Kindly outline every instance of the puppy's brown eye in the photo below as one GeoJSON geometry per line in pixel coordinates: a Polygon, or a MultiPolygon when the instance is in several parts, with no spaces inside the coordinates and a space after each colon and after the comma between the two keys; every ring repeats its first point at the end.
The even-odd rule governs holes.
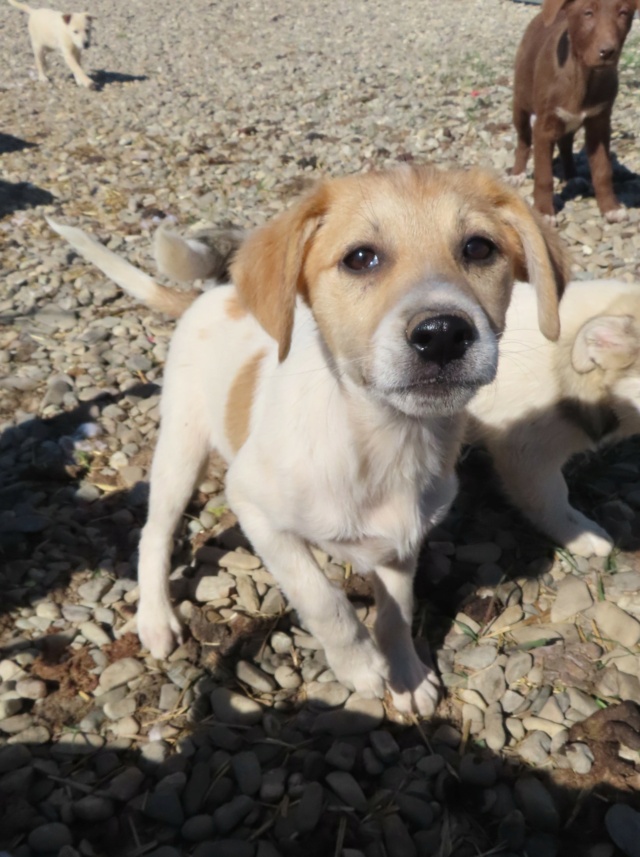
{"type": "Polygon", "coordinates": [[[343,264],[350,270],[358,272],[372,269],[379,265],[380,261],[376,251],[369,247],[359,247],[352,251],[344,257],[343,264]]]}
{"type": "Polygon", "coordinates": [[[492,257],[495,253],[497,248],[490,240],[481,236],[473,236],[466,241],[463,248],[463,255],[465,259],[470,262],[478,262],[485,261],[492,257]]]}

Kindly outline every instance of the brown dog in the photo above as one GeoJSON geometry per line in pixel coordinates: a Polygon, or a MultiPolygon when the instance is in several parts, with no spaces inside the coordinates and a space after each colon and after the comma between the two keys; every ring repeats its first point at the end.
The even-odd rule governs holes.
{"type": "Polygon", "coordinates": [[[552,161],[554,145],[559,147],[565,179],[576,176],[572,149],[574,134],[584,124],[586,146],[597,203],[602,214],[611,222],[626,219],[626,211],[617,200],[612,187],[612,170],[609,153],[611,112],[618,88],[617,64],[636,9],[640,7],[640,0],[544,0],[541,12],[529,24],[518,50],[515,64],[513,118],[518,137],[513,176],[523,178],[533,139],[534,153],[534,205],[547,217],[554,217],[552,161]]]}

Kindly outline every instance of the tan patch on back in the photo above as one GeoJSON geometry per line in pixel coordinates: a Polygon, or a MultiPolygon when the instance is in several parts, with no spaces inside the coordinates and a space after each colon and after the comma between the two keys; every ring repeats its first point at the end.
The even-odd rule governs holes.
{"type": "Polygon", "coordinates": [[[247,311],[241,304],[237,296],[233,295],[225,301],[225,310],[228,317],[232,320],[239,320],[243,318],[247,315],[247,311]]]}
{"type": "Polygon", "coordinates": [[[226,405],[225,418],[225,432],[234,452],[236,454],[248,438],[251,411],[260,364],[266,355],[266,350],[261,350],[250,359],[239,371],[234,380],[230,390],[226,405]]]}

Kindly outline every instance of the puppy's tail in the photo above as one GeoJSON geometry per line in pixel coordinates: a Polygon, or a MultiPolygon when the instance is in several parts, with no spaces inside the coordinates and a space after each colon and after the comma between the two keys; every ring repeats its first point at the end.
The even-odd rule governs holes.
{"type": "Polygon", "coordinates": [[[245,236],[243,231],[234,228],[202,230],[189,240],[162,227],[156,231],[154,238],[154,256],[159,271],[168,277],[183,282],[188,282],[198,279],[212,279],[222,283],[229,280],[229,265],[232,257],[245,236]]]}
{"type": "Polygon", "coordinates": [[[142,303],[153,309],[175,318],[179,318],[201,293],[195,290],[183,291],[171,289],[158,284],[148,275],[114,253],[78,228],[62,225],[46,217],[50,227],[62,237],[84,258],[91,262],[125,291],[142,303]]]}
{"type": "Polygon", "coordinates": [[[11,5],[23,11],[30,13],[32,9],[28,4],[20,2],[17,0],[7,0],[11,5]]]}

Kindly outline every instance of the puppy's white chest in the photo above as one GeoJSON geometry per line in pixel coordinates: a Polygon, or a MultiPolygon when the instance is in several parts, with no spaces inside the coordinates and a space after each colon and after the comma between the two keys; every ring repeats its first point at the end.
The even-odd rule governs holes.
{"type": "Polygon", "coordinates": [[[570,112],[561,107],[557,107],[555,111],[556,116],[565,123],[565,132],[571,133],[579,129],[586,119],[594,117],[600,114],[605,108],[606,104],[600,104],[588,108],[577,113],[570,112]]]}

